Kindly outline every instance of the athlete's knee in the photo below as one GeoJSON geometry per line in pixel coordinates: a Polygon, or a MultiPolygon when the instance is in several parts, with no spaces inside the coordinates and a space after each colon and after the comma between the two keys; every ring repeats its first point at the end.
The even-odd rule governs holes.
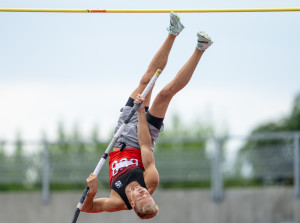
{"type": "Polygon", "coordinates": [[[168,85],[161,90],[158,95],[159,97],[166,98],[172,98],[176,93],[177,92],[175,86],[172,84],[170,84],[168,85]]]}
{"type": "Polygon", "coordinates": [[[145,86],[150,82],[151,78],[149,77],[147,76],[149,75],[144,75],[140,81],[140,85],[145,86]]]}

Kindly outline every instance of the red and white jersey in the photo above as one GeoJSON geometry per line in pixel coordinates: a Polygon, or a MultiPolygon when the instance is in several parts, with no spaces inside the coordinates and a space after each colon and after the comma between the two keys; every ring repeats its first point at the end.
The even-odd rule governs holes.
{"type": "Polygon", "coordinates": [[[128,170],[134,168],[139,167],[144,169],[144,167],[142,161],[141,153],[140,149],[128,148],[127,148],[122,151],[119,150],[111,152],[109,155],[109,184],[111,185],[112,182],[128,170]]]}

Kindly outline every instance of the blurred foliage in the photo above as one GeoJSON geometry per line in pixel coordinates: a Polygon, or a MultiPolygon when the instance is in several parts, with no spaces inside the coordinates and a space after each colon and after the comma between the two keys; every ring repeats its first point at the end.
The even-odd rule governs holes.
{"type": "Polygon", "coordinates": [[[7,146],[5,142],[1,142],[0,149],[0,160],[1,166],[0,173],[1,179],[0,190],[20,189],[21,188],[29,189],[35,186],[31,182],[32,177],[34,171],[37,171],[37,163],[34,161],[33,156],[30,156],[25,153],[23,147],[23,142],[21,138],[21,134],[19,132],[16,134],[16,138],[12,147],[14,147],[14,152],[10,155],[6,155],[4,148],[7,146]],[[10,180],[12,177],[13,181],[10,180]]]}
{"type": "MultiPolygon", "coordinates": [[[[82,189],[85,185],[85,180],[82,176],[88,176],[93,170],[108,146],[109,142],[100,139],[98,126],[94,127],[89,138],[83,137],[78,124],[75,124],[71,133],[67,133],[63,123],[59,122],[57,129],[57,139],[50,142],[45,135],[41,141],[43,144],[42,148],[46,145],[49,159],[49,174],[51,186],[51,190],[59,190],[82,189]]],[[[161,150],[162,156],[171,163],[174,162],[181,163],[184,151],[199,151],[197,157],[187,158],[194,162],[198,162],[200,159],[203,164],[209,162],[209,158],[205,150],[205,141],[199,139],[213,134],[213,127],[208,124],[202,124],[197,120],[190,124],[183,124],[178,115],[172,116],[173,124],[162,133],[156,145],[156,156],[161,150]],[[171,156],[168,150],[173,150],[171,156]]],[[[15,179],[14,181],[0,179],[0,190],[19,190],[24,189],[29,190],[33,190],[41,188],[44,150],[43,149],[35,154],[27,155],[24,151],[24,146],[19,132],[16,137],[12,154],[8,155],[4,152],[5,142],[0,143],[0,157],[1,165],[0,175],[15,179]],[[34,172],[34,177],[30,177],[30,172],[34,172]]],[[[161,188],[175,188],[181,187],[185,188],[194,187],[205,187],[210,184],[210,180],[205,179],[186,182],[178,181],[162,181],[161,188]]],[[[108,181],[108,165],[104,165],[99,175],[99,187],[104,188],[109,188],[108,181]]],[[[190,171],[189,179],[193,179],[194,175],[198,172],[196,167],[195,172],[190,171]]],[[[182,169],[187,168],[182,162],[182,169]]],[[[165,176],[170,176],[166,172],[165,176]]]]}
{"type": "Polygon", "coordinates": [[[300,92],[295,98],[290,113],[285,117],[278,120],[260,125],[253,130],[251,134],[254,134],[266,132],[271,132],[290,131],[299,131],[300,129],[300,92]]]}
{"type": "MultiPolygon", "coordinates": [[[[160,183],[160,188],[195,188],[210,187],[210,163],[211,155],[207,149],[207,137],[216,135],[213,125],[199,120],[195,120],[191,123],[183,123],[178,114],[172,116],[172,124],[168,126],[158,139],[154,153],[162,179],[160,183]],[[186,180],[176,178],[176,170],[178,174],[183,171],[187,171],[186,180]],[[175,162],[178,169],[172,169],[175,162]],[[194,157],[188,154],[197,154],[194,157]]],[[[88,176],[94,169],[97,163],[109,144],[107,141],[100,140],[99,131],[99,126],[94,127],[91,132],[90,137],[83,137],[78,124],[75,124],[71,133],[67,132],[62,122],[59,122],[57,130],[57,139],[51,142],[44,136],[41,142],[47,142],[48,154],[50,162],[49,171],[51,182],[51,190],[60,190],[81,189],[85,187],[85,178],[81,176],[88,176]]],[[[24,151],[25,146],[22,140],[20,133],[17,133],[14,145],[7,145],[5,141],[0,142],[0,190],[8,191],[11,190],[35,190],[41,188],[43,165],[43,150],[28,155],[24,151]],[[8,146],[12,152],[8,154],[5,152],[8,146]]],[[[277,146],[281,153],[286,153],[290,148],[286,146],[289,142],[274,140],[253,141],[249,140],[242,147],[239,152],[235,169],[235,178],[228,179],[224,179],[224,187],[231,186],[254,186],[261,185],[264,179],[258,177],[250,179],[244,176],[242,172],[242,165],[246,162],[252,166],[254,174],[267,170],[259,169],[259,163],[265,162],[256,151],[259,149],[272,147],[273,149],[277,146]],[[251,151],[251,158],[249,158],[249,151],[251,151]]],[[[251,135],[267,132],[296,131],[300,131],[300,93],[295,99],[290,114],[282,119],[260,125],[251,132],[251,135]]],[[[108,169],[108,165],[104,165],[99,175],[100,179],[99,184],[99,188],[108,188],[108,180],[107,175],[108,169]]],[[[227,133],[223,133],[221,144],[224,146],[227,142],[227,133]]],[[[288,156],[286,166],[291,165],[288,156]]],[[[274,166],[270,166],[274,170],[274,166]]]]}
{"type": "MultiPolygon", "coordinates": [[[[285,183],[292,184],[293,182],[293,150],[292,146],[293,142],[293,139],[265,139],[263,140],[249,140],[243,145],[239,151],[236,167],[237,174],[242,178],[242,166],[246,163],[252,167],[252,174],[254,177],[254,181],[264,183],[267,181],[272,181],[273,184],[285,182],[285,183]],[[266,157],[262,155],[265,151],[270,151],[272,150],[277,157],[281,157],[281,161],[280,165],[274,158],[271,162],[271,157],[266,157]],[[282,169],[290,170],[292,172],[286,176],[287,174],[281,176],[279,173],[283,172],[282,169]],[[264,177],[261,173],[268,173],[268,178],[264,177]],[[272,173],[278,173],[273,175],[272,177],[272,173]]],[[[252,131],[250,135],[254,136],[261,133],[283,132],[296,131],[300,131],[300,92],[295,98],[290,112],[287,116],[277,120],[269,122],[259,125],[252,131]]]]}
{"type": "Polygon", "coordinates": [[[175,113],[172,117],[172,121],[170,126],[165,127],[165,129],[162,133],[160,137],[160,138],[167,137],[171,137],[175,138],[180,137],[202,137],[213,136],[215,133],[212,123],[205,123],[204,121],[200,121],[199,118],[191,122],[193,123],[185,123],[181,120],[179,115],[175,113]]]}

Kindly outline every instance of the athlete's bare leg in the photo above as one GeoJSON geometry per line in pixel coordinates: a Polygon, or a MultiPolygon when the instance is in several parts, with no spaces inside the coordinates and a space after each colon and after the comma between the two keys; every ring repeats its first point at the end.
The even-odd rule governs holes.
{"type": "MultiPolygon", "coordinates": [[[[139,85],[132,93],[130,97],[135,98],[137,94],[143,92],[143,91],[157,70],[158,69],[163,70],[165,67],[167,63],[169,54],[173,45],[176,36],[169,33],[166,39],[163,44],[155,55],[150,63],[146,72],[142,77],[140,81],[139,85]]],[[[151,88],[151,90],[148,94],[144,102],[145,107],[149,106],[152,90],[151,88]]]]}
{"type": "Polygon", "coordinates": [[[172,81],[163,88],[156,97],[149,111],[151,115],[152,115],[158,118],[164,118],[168,107],[171,100],[175,94],[187,85],[191,78],[203,54],[208,47],[213,43],[210,37],[204,32],[202,31],[197,33],[197,37],[198,37],[196,49],[190,58],[184,66],[180,70],[172,81]]]}
{"type": "Polygon", "coordinates": [[[159,93],[154,100],[154,101],[149,111],[151,115],[152,115],[159,118],[164,118],[169,104],[174,95],[188,84],[204,52],[203,50],[200,50],[196,48],[194,52],[190,58],[187,62],[180,70],[172,81],[165,86],[159,93]]]}
{"type": "MultiPolygon", "coordinates": [[[[175,39],[184,28],[184,27],[181,22],[179,16],[174,13],[175,12],[170,12],[170,21],[168,30],[169,32],[168,36],[159,50],[155,55],[150,64],[146,72],[143,76],[138,87],[134,90],[130,97],[135,98],[138,93],[142,93],[145,88],[157,70],[159,68],[162,72],[165,67],[167,63],[168,57],[172,47],[175,39]]],[[[144,103],[144,104],[147,108],[149,105],[152,92],[152,88],[151,90],[146,97],[144,103]]]]}

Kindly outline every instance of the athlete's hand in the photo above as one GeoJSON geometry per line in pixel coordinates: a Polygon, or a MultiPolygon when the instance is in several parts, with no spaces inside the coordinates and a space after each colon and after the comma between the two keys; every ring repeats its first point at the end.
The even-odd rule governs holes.
{"type": "Polygon", "coordinates": [[[91,173],[87,179],[86,180],[89,187],[89,193],[96,194],[98,190],[98,181],[97,176],[92,173],[91,173]]]}
{"type": "Polygon", "coordinates": [[[134,103],[137,104],[141,104],[138,110],[145,109],[144,106],[143,102],[145,101],[145,98],[142,97],[141,94],[137,94],[137,95],[134,100],[134,103]]]}

